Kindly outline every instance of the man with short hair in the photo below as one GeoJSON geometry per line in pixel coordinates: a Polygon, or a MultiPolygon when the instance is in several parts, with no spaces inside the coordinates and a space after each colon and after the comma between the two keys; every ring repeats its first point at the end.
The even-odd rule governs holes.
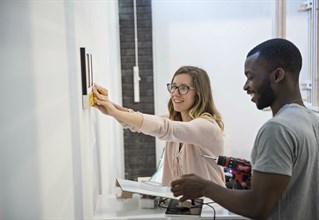
{"type": "Polygon", "coordinates": [[[319,219],[319,211],[318,207],[319,201],[319,146],[318,142],[319,136],[319,117],[304,106],[299,87],[299,75],[302,65],[302,58],[299,50],[291,41],[276,38],[264,42],[258,45],[248,53],[245,63],[245,74],[247,78],[243,89],[252,97],[251,101],[255,103],[258,109],[271,108],[273,117],[264,124],[258,132],[251,155],[251,159],[253,171],[250,190],[236,190],[223,188],[212,182],[199,177],[193,174],[183,176],[181,179],[172,182],[172,191],[175,196],[182,196],[180,200],[193,199],[204,196],[208,197],[232,212],[254,219],[319,219]]]}

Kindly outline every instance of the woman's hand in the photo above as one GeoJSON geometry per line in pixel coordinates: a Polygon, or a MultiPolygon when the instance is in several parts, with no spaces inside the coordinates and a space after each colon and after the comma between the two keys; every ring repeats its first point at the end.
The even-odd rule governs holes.
{"type": "Polygon", "coordinates": [[[141,128],[143,122],[143,118],[142,114],[134,113],[129,112],[129,110],[118,105],[114,104],[109,100],[108,95],[108,90],[96,84],[95,83],[93,88],[94,98],[94,103],[93,107],[95,107],[101,111],[103,113],[111,116],[123,124],[127,124],[127,125],[131,130],[133,129],[137,129],[141,128]]]}
{"type": "Polygon", "coordinates": [[[94,94],[94,103],[93,107],[95,107],[100,110],[104,114],[112,116],[117,109],[116,108],[113,103],[109,100],[108,95],[108,90],[96,84],[94,84],[93,90],[92,90],[94,94]]]}

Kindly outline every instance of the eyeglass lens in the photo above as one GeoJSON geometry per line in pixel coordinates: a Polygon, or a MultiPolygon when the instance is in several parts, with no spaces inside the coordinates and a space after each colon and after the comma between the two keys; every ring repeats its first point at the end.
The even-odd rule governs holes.
{"type": "Polygon", "coordinates": [[[179,92],[179,93],[183,95],[187,94],[188,90],[189,92],[190,87],[183,85],[178,87],[178,86],[170,84],[167,84],[167,88],[170,93],[174,93],[176,90],[177,88],[179,92]]]}

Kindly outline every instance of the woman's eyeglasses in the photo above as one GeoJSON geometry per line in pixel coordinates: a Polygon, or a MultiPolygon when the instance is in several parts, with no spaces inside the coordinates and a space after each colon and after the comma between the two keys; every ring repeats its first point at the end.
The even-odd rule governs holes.
{"type": "Polygon", "coordinates": [[[174,84],[168,83],[167,86],[167,88],[170,93],[174,93],[177,89],[178,91],[181,95],[186,95],[190,89],[196,89],[192,87],[190,87],[185,85],[177,86],[174,84]]]}

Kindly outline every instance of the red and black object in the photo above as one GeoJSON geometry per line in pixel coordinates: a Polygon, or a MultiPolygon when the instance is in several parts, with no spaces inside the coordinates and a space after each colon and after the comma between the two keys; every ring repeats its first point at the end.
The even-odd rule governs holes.
{"type": "Polygon", "coordinates": [[[230,157],[224,156],[219,156],[217,162],[218,165],[223,166],[223,167],[228,169],[232,176],[226,184],[227,188],[240,189],[250,189],[251,169],[251,164],[249,161],[239,158],[230,157]]]}

